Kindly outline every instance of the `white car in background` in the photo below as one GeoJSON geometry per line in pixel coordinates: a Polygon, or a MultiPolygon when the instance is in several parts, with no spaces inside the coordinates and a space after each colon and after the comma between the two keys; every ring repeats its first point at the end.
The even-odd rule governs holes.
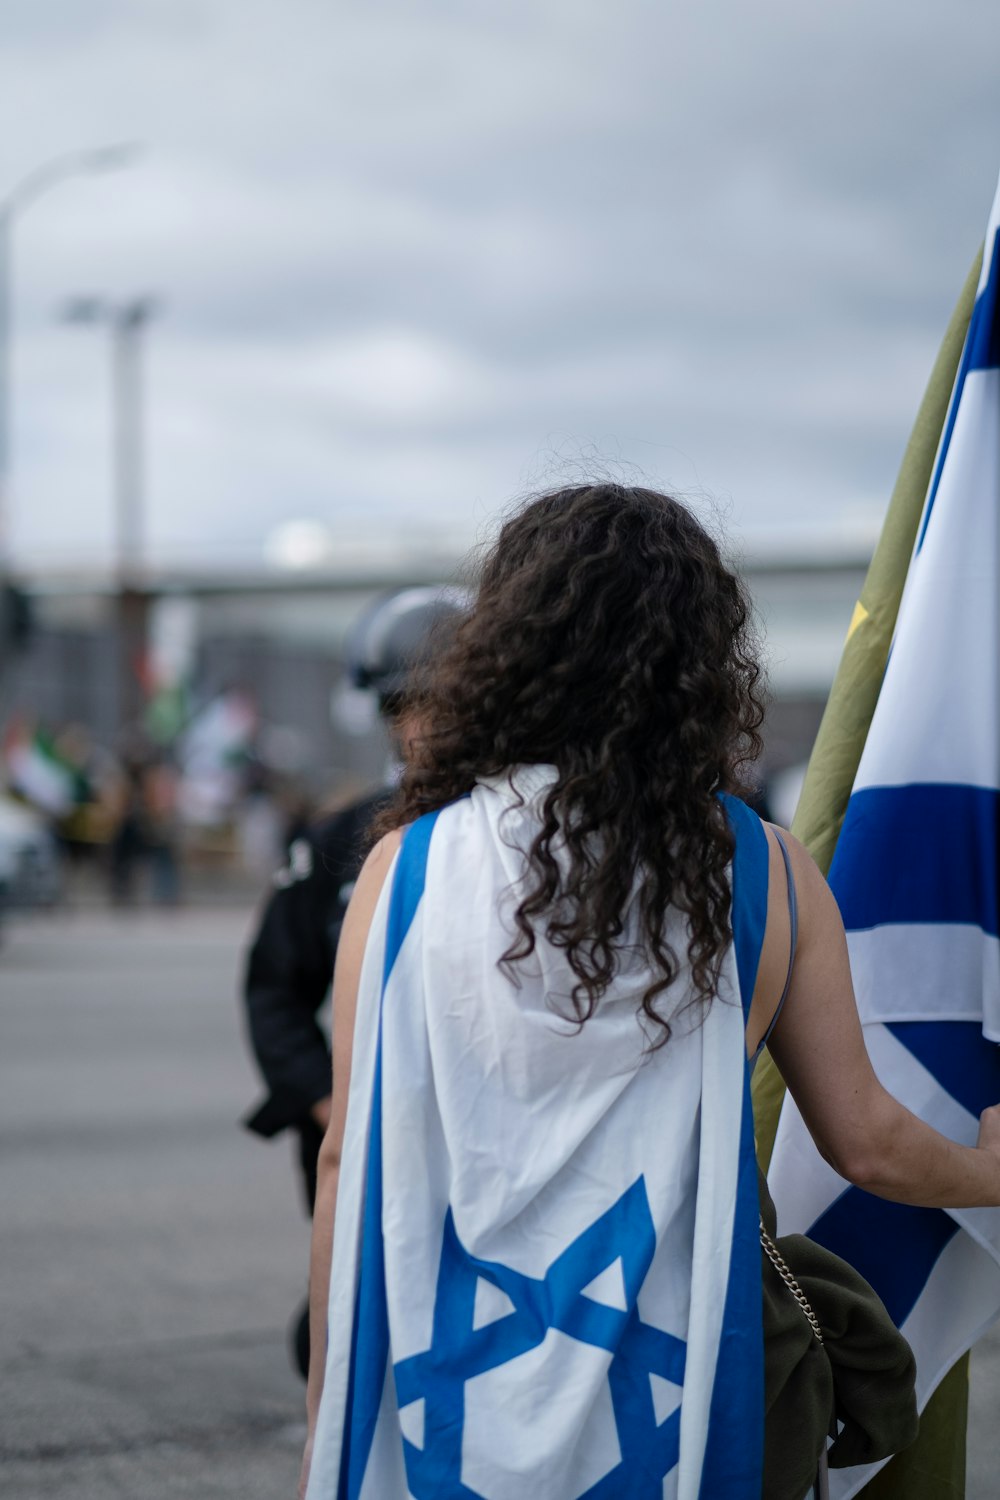
{"type": "Polygon", "coordinates": [[[58,853],[55,840],[44,818],[25,805],[0,792],[0,907],[50,905],[58,899],[60,886],[58,853]]]}

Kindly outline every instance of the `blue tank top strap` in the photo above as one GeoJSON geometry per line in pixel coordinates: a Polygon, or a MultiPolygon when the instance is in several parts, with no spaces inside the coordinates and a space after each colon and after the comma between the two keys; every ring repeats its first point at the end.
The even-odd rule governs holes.
{"type": "Polygon", "coordinates": [[[745,803],[727,792],[720,795],[735,842],[732,870],[732,927],[741,999],[745,1020],[749,1016],[767,919],[769,871],[769,853],[766,835],[760,817],[745,803]]]}

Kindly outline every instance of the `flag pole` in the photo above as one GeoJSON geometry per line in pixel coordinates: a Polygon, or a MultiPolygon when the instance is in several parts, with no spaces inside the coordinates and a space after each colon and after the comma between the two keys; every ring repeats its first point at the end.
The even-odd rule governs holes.
{"type": "Polygon", "coordinates": [[[973,308],[982,260],[981,249],[966,279],[937,356],[906,447],[883,527],[852,619],[850,629],[809,762],[806,778],[791,829],[807,846],[823,872],[828,873],[880,689],[903,590],[973,308]]]}

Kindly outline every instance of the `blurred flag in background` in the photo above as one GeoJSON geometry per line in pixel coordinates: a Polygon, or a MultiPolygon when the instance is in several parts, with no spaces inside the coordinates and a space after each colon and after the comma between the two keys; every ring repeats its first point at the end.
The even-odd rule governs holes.
{"type": "Polygon", "coordinates": [[[223,821],[230,815],[239,794],[243,769],[257,725],[257,713],[253,701],[247,693],[235,688],[218,694],[193,715],[178,742],[178,758],[182,779],[180,798],[182,815],[189,824],[207,826],[223,821]]]}
{"type": "Polygon", "coordinates": [[[2,748],[2,759],[8,785],[17,795],[53,818],[60,818],[70,812],[78,799],[77,772],[62,756],[54,739],[43,729],[18,716],[7,726],[2,748]]]}

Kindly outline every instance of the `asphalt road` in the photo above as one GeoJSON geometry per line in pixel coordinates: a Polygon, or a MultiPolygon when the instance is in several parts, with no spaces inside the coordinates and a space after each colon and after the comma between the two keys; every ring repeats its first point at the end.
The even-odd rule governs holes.
{"type": "Polygon", "coordinates": [[[95,913],[12,924],[0,956],[0,1205],[3,1313],[0,1382],[0,1492],[9,1500],[167,1500],[176,1497],[293,1500],[304,1433],[302,1383],[291,1371],[285,1345],[287,1323],[305,1288],[309,1238],[287,1141],[261,1142],[237,1124],[259,1090],[243,1042],[234,992],[248,914],[195,912],[130,918],[95,913]]]}
{"type": "MultiPolygon", "coordinates": [[[[308,1237],[287,1141],[264,1144],[236,1124],[258,1091],[243,1042],[235,992],[249,914],[214,910],[124,917],[92,911],[11,924],[0,954],[0,1493],[8,1500],[293,1500],[303,1433],[303,1390],[286,1354],[286,1326],[305,1286],[308,1237]]],[[[994,1333],[975,1354],[968,1500],[997,1500],[1000,1335],[994,1333]]]]}

